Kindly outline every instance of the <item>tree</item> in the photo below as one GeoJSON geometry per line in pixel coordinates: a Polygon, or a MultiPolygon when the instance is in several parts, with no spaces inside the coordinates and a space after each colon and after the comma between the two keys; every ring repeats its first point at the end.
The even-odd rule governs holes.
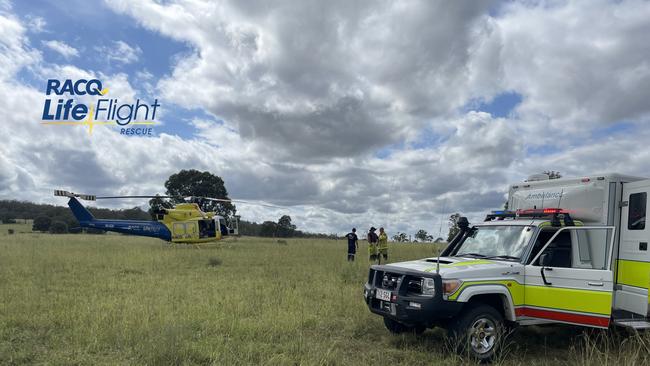
{"type": "Polygon", "coordinates": [[[34,231],[49,232],[52,221],[50,217],[44,216],[39,216],[34,219],[33,224],[32,230],[34,231]]]}
{"type": "MultiPolygon", "coordinates": [[[[192,169],[190,170],[182,170],[176,174],[172,174],[165,183],[166,194],[175,197],[171,200],[175,203],[179,203],[183,202],[183,197],[193,196],[196,197],[209,197],[223,199],[228,199],[228,193],[225,187],[224,181],[219,177],[208,172],[202,172],[192,169]]],[[[228,217],[235,214],[236,210],[235,206],[229,202],[221,202],[197,198],[196,202],[204,212],[215,212],[221,216],[228,217]]]]}
{"type": "Polygon", "coordinates": [[[429,235],[427,231],[422,229],[419,229],[415,235],[415,238],[421,241],[422,242],[428,242],[433,240],[433,236],[429,235]]]}
{"type": "Polygon", "coordinates": [[[277,232],[277,223],[270,221],[264,221],[261,225],[259,235],[265,237],[275,237],[277,232]]]}
{"type": "Polygon", "coordinates": [[[549,179],[558,179],[562,177],[561,173],[558,171],[546,170],[542,173],[548,175],[549,179]]]}
{"type": "Polygon", "coordinates": [[[149,200],[149,204],[150,208],[149,208],[148,212],[152,219],[157,220],[156,213],[161,212],[165,209],[169,209],[173,208],[173,205],[168,201],[162,198],[158,195],[155,195],[157,196],[149,200]]]}
{"type": "Polygon", "coordinates": [[[55,234],[63,234],[68,232],[68,226],[65,222],[57,220],[51,223],[49,230],[50,233],[55,234]]]}
{"type": "Polygon", "coordinates": [[[449,230],[447,240],[447,242],[450,242],[457,234],[460,230],[459,226],[458,225],[458,221],[461,217],[459,213],[455,213],[450,216],[449,221],[449,230]]]}
{"type": "Polygon", "coordinates": [[[408,237],[406,233],[400,232],[399,232],[393,236],[393,240],[399,242],[404,242],[408,241],[408,237]]]}
{"type": "Polygon", "coordinates": [[[296,225],[293,225],[291,221],[291,217],[288,215],[283,215],[278,221],[277,228],[277,232],[278,236],[283,237],[289,237],[293,236],[293,234],[296,228],[296,225]]]}

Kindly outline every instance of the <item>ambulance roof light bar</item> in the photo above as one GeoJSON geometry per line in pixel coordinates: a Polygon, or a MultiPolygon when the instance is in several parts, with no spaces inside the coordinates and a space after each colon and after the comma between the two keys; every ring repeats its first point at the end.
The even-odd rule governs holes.
{"type": "Polygon", "coordinates": [[[542,209],[521,209],[516,211],[518,216],[528,216],[526,217],[535,216],[545,216],[557,214],[570,214],[571,212],[567,210],[560,208],[544,208],[542,209]]]}
{"type": "Polygon", "coordinates": [[[520,209],[516,211],[501,210],[497,211],[493,211],[487,215],[484,221],[503,220],[507,218],[511,218],[528,217],[533,218],[538,217],[540,218],[551,217],[551,222],[553,226],[561,226],[559,215],[563,215],[563,218],[565,226],[574,226],[574,222],[570,215],[570,211],[560,208],[546,208],[542,209],[520,209]]]}
{"type": "Polygon", "coordinates": [[[484,221],[491,221],[495,219],[499,220],[503,220],[506,218],[516,218],[517,216],[516,212],[514,211],[503,210],[499,210],[497,211],[493,211],[489,214],[486,217],[484,221]]]}

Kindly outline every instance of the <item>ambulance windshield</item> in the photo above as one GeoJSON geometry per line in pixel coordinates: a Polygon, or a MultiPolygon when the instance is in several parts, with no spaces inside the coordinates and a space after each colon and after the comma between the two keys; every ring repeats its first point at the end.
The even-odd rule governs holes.
{"type": "Polygon", "coordinates": [[[505,226],[478,226],[473,228],[457,251],[455,256],[462,256],[480,258],[510,259],[515,260],[520,259],[534,232],[532,226],[505,226]]]}

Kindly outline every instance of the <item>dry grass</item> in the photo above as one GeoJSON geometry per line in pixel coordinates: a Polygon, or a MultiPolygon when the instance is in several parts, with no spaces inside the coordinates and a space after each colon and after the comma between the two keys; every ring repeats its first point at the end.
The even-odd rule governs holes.
{"type": "MultiPolygon", "coordinates": [[[[346,262],[347,243],[322,240],[286,240],[287,244],[279,246],[273,239],[245,238],[199,249],[179,246],[172,247],[158,240],[117,235],[55,235],[28,233],[8,235],[4,224],[0,229],[0,364],[68,364],[229,365],[246,364],[365,365],[369,364],[458,365],[466,363],[464,359],[450,352],[442,330],[430,330],[421,335],[390,336],[384,328],[380,318],[369,313],[362,298],[362,286],[367,276],[368,261],[346,262]]],[[[505,365],[610,364],[623,365],[648,363],[649,338],[644,336],[614,336],[583,332],[574,327],[520,328],[507,342],[505,355],[495,363],[505,365]]],[[[434,246],[401,244],[392,246],[391,262],[433,255],[434,246]]],[[[17,232],[30,230],[16,226],[17,232]]]]}

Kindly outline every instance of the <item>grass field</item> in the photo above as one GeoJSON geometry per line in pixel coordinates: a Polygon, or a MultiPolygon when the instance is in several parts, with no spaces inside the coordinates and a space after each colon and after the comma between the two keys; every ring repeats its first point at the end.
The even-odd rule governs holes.
{"type": "MultiPolygon", "coordinates": [[[[466,360],[450,352],[442,330],[428,330],[422,336],[408,335],[392,336],[385,330],[381,318],[369,313],[362,298],[362,287],[366,277],[368,264],[364,256],[353,265],[345,261],[346,244],[342,241],[312,240],[288,240],[284,243],[269,239],[243,238],[204,248],[172,247],[159,240],[117,235],[54,235],[30,233],[27,225],[0,225],[0,364],[70,364],[229,365],[246,364],[279,365],[295,364],[316,365],[466,364],[466,360]],[[8,235],[7,228],[14,228],[18,234],[8,235]]],[[[649,363],[650,340],[645,336],[611,336],[570,327],[554,327],[518,329],[510,339],[503,357],[495,363],[510,365],[605,364],[628,365],[649,363]]],[[[432,255],[435,249],[430,245],[401,244],[392,246],[391,261],[406,260],[432,255]]]]}

